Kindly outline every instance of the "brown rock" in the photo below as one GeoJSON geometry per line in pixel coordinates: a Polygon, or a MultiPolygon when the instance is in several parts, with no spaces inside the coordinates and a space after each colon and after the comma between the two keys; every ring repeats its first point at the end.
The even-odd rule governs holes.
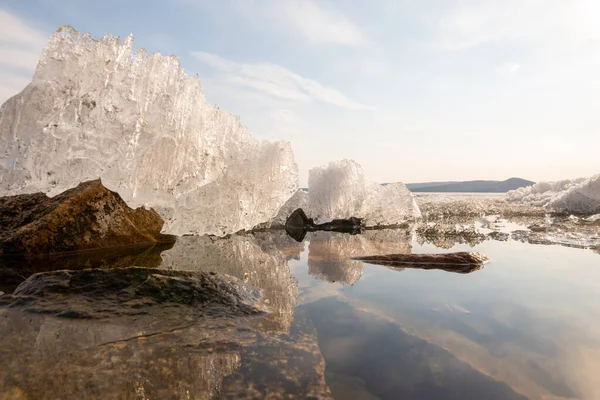
{"type": "Polygon", "coordinates": [[[164,222],[155,211],[142,208],[130,209],[118,194],[105,188],[99,180],[83,182],[78,186],[51,198],[42,193],[12,196],[0,198],[0,225],[3,229],[0,233],[0,254],[32,254],[61,252],[172,241],[172,236],[160,234],[164,222]]]}
{"type": "Polygon", "coordinates": [[[93,319],[113,318],[117,316],[136,316],[152,313],[153,317],[163,323],[169,319],[183,320],[208,314],[214,316],[240,316],[264,313],[258,302],[261,296],[260,291],[235,278],[225,275],[203,272],[175,271],[147,268],[132,267],[105,270],[89,269],[75,271],[63,270],[35,274],[19,285],[13,294],[0,297],[0,309],[4,307],[33,313],[54,315],[59,317],[93,319]]]}

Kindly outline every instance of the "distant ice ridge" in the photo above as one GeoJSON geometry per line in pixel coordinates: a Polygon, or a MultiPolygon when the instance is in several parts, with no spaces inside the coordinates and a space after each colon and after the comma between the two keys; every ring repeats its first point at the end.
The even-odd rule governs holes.
{"type": "Polygon", "coordinates": [[[397,225],[412,221],[421,217],[419,208],[411,192],[401,183],[388,184],[387,186],[382,186],[367,179],[361,166],[352,160],[333,161],[326,166],[311,169],[309,173],[308,215],[314,218],[317,223],[329,222],[333,219],[346,219],[352,217],[361,218],[366,227],[397,225]]]}
{"type": "Polygon", "coordinates": [[[207,102],[202,93],[197,76],[190,77],[180,67],[178,57],[157,54],[149,55],[143,49],[133,54],[133,35],[123,40],[109,35],[96,40],[65,25],[54,34],[43,52],[32,81],[22,92],[6,102],[0,110],[0,196],[41,191],[53,196],[86,180],[101,178],[103,185],[120,194],[131,207],[143,205],[156,209],[166,221],[164,231],[173,234],[211,234],[222,235],[253,227],[274,217],[280,208],[298,188],[297,166],[289,142],[261,142],[252,137],[236,117],[207,102]]]}
{"type": "Polygon", "coordinates": [[[510,191],[506,194],[508,202],[521,202],[544,207],[557,212],[562,212],[591,214],[600,212],[600,174],[589,178],[580,178],[572,180],[566,180],[555,182],[540,182],[528,187],[510,191]]]}

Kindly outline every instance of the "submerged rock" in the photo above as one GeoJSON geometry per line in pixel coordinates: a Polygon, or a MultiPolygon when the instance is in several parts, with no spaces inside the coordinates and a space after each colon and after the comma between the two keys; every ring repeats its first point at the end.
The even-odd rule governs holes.
{"type": "Polygon", "coordinates": [[[172,236],[160,234],[164,222],[155,211],[143,208],[131,209],[118,194],[105,188],[99,180],[83,182],[75,188],[66,191],[54,197],[49,197],[42,193],[27,194],[0,198],[0,225],[4,228],[0,232],[0,253],[9,254],[31,254],[50,253],[143,244],[148,244],[173,240],[172,236]]]}
{"type": "Polygon", "coordinates": [[[312,399],[327,400],[334,399],[325,379],[325,362],[319,348],[317,333],[309,317],[305,311],[297,311],[289,334],[262,338],[254,345],[245,347],[241,353],[241,367],[223,380],[220,399],[246,398],[253,399],[312,399]]]}
{"type": "Polygon", "coordinates": [[[296,313],[290,335],[269,335],[248,322],[263,318],[216,318],[205,316],[189,324],[171,323],[158,315],[112,318],[108,320],[78,320],[0,309],[0,353],[3,357],[0,372],[0,398],[13,400],[26,399],[182,399],[206,400],[240,398],[271,399],[313,398],[328,399],[330,395],[324,376],[325,364],[319,350],[316,333],[309,320],[296,313]],[[152,330],[144,323],[150,320],[157,321],[152,330]]]}
{"type": "Polygon", "coordinates": [[[465,273],[470,273],[483,268],[484,264],[490,259],[481,252],[455,252],[457,253],[433,254],[413,254],[409,253],[403,254],[377,255],[369,256],[353,257],[353,259],[372,264],[383,265],[396,268],[438,269],[450,272],[465,273]]]}
{"type": "Polygon", "coordinates": [[[19,285],[12,295],[6,295],[0,298],[0,305],[31,312],[55,315],[60,317],[101,319],[119,316],[131,316],[152,313],[156,318],[163,313],[172,316],[181,308],[184,316],[221,315],[225,316],[257,314],[263,312],[258,307],[259,291],[230,276],[203,272],[173,271],[134,267],[108,270],[88,270],[71,271],[65,270],[35,274],[19,285]]]}
{"type": "Polygon", "coordinates": [[[172,270],[213,272],[233,276],[261,290],[262,295],[261,302],[268,308],[269,314],[258,322],[264,332],[285,333],[289,331],[292,321],[298,293],[298,285],[287,263],[290,258],[298,258],[304,245],[293,241],[282,231],[274,231],[243,235],[232,235],[226,238],[212,238],[205,236],[186,236],[179,238],[172,250],[162,253],[163,261],[162,268],[172,270]]]}

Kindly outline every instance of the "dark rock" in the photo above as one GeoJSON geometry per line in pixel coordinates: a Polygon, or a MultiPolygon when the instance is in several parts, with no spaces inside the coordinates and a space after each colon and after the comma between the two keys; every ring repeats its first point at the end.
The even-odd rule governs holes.
{"type": "Polygon", "coordinates": [[[51,314],[59,317],[100,319],[118,316],[128,316],[144,314],[152,312],[158,317],[161,311],[172,314],[179,308],[184,314],[233,316],[257,314],[264,311],[258,307],[259,291],[230,276],[204,272],[175,271],[133,267],[108,270],[89,270],[69,271],[65,270],[35,274],[19,285],[12,295],[6,295],[0,298],[0,305],[29,312],[51,314]]]}
{"type": "Polygon", "coordinates": [[[288,218],[286,222],[286,228],[292,228],[290,229],[298,228],[302,228],[307,229],[315,226],[313,218],[308,218],[303,209],[299,208],[292,212],[292,213],[288,218]]]}
{"type": "Polygon", "coordinates": [[[370,264],[383,265],[390,267],[399,268],[436,269],[459,273],[470,273],[483,268],[485,262],[489,260],[483,253],[475,252],[456,252],[458,253],[434,254],[397,254],[374,256],[355,257],[351,259],[362,261],[370,264]]]}
{"type": "Polygon", "coordinates": [[[299,242],[303,241],[307,232],[324,231],[329,231],[356,234],[360,233],[362,228],[362,220],[358,218],[352,217],[348,219],[335,219],[330,222],[319,224],[315,224],[313,218],[308,218],[303,209],[299,208],[294,211],[288,218],[285,225],[286,233],[299,242]]]}
{"type": "Polygon", "coordinates": [[[0,253],[9,254],[32,254],[61,252],[172,241],[174,237],[160,234],[164,221],[155,211],[142,208],[130,209],[118,194],[105,188],[99,180],[82,183],[76,187],[51,198],[42,193],[12,196],[0,198],[0,224],[3,228],[0,234],[0,253]]]}

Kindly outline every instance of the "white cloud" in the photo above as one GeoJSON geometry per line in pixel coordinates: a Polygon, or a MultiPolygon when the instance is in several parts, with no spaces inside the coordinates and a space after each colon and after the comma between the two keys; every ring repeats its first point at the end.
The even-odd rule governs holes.
{"type": "Polygon", "coordinates": [[[40,53],[47,41],[46,36],[42,31],[34,28],[21,19],[5,10],[0,10],[0,104],[26,86],[30,80],[39,58],[40,53]]]}
{"type": "Polygon", "coordinates": [[[439,47],[448,50],[460,50],[495,41],[521,41],[548,43],[564,41],[580,41],[600,38],[600,27],[595,18],[600,11],[600,3],[595,0],[476,0],[460,1],[460,5],[434,18],[438,36],[437,43],[439,47]]]}
{"type": "Polygon", "coordinates": [[[231,16],[236,15],[250,22],[257,27],[271,29],[277,34],[290,33],[312,43],[318,43],[351,46],[355,46],[367,43],[364,35],[360,28],[340,11],[334,8],[334,4],[343,5],[343,2],[335,2],[319,0],[222,0],[218,1],[208,0],[177,0],[181,3],[201,5],[218,19],[225,15],[228,23],[231,23],[231,16]]]}
{"type": "Polygon", "coordinates": [[[316,81],[301,76],[296,73],[276,64],[268,63],[236,63],[213,54],[197,51],[190,53],[195,59],[208,65],[223,74],[223,78],[225,82],[247,88],[281,100],[300,102],[319,101],[335,105],[339,107],[355,110],[373,110],[374,108],[353,101],[337,90],[326,86],[316,81]]]}
{"type": "Polygon", "coordinates": [[[285,26],[292,28],[300,35],[312,42],[326,42],[347,45],[359,45],[365,42],[364,37],[359,27],[346,18],[343,14],[336,10],[324,7],[329,2],[321,2],[317,5],[316,1],[306,0],[282,0],[274,2],[268,2],[266,7],[268,14],[285,26]]]}
{"type": "Polygon", "coordinates": [[[521,65],[517,63],[506,63],[497,67],[497,73],[501,76],[507,78],[509,78],[513,76],[518,73],[521,67],[521,65]]]}
{"type": "Polygon", "coordinates": [[[29,26],[22,20],[6,11],[0,9],[0,44],[8,43],[8,44],[16,46],[22,46],[30,48],[37,48],[41,46],[44,46],[47,41],[46,35],[42,32],[29,26]]]}

